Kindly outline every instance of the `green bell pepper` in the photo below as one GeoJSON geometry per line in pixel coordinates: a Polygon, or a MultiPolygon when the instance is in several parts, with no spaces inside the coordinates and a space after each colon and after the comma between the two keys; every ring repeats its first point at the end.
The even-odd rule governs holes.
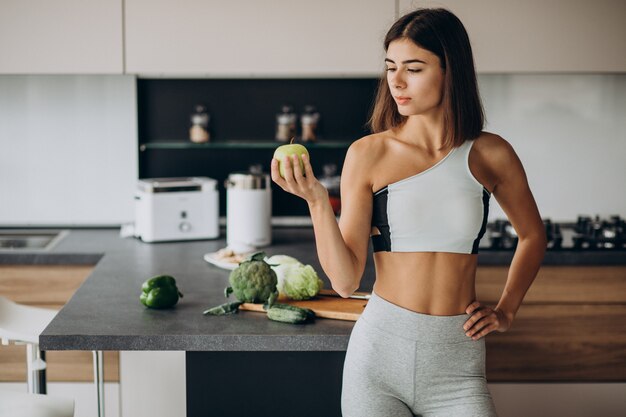
{"type": "Polygon", "coordinates": [[[143,283],[140,298],[141,303],[147,307],[159,309],[173,307],[183,295],[177,288],[175,279],[173,277],[166,275],[160,275],[149,279],[143,283]]]}

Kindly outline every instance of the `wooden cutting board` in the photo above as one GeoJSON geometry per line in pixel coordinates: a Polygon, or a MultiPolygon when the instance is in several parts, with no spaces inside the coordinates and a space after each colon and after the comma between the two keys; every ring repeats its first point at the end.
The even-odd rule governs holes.
{"type": "MultiPolygon", "coordinates": [[[[281,295],[276,302],[312,309],[315,313],[317,318],[323,318],[352,321],[356,321],[360,316],[367,304],[367,300],[348,298],[343,298],[337,295],[333,296],[330,294],[338,294],[332,290],[321,290],[317,296],[309,300],[297,301],[289,299],[281,295]]],[[[238,308],[241,310],[264,312],[262,304],[244,303],[238,308]]],[[[369,295],[369,293],[354,293],[354,295],[369,295]]]]}

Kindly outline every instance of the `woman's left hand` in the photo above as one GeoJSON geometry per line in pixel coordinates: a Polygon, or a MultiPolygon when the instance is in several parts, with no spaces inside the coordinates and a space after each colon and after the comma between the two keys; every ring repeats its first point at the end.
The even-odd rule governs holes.
{"type": "Polygon", "coordinates": [[[491,308],[482,304],[478,301],[473,301],[467,308],[465,312],[471,316],[463,326],[467,336],[472,338],[472,340],[477,340],[495,330],[499,332],[503,332],[509,329],[513,321],[513,317],[508,315],[501,310],[491,308]]]}

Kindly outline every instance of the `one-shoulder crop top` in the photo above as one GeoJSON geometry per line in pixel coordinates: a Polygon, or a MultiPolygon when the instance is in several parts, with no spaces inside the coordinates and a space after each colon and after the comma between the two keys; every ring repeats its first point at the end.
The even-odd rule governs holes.
{"type": "Polygon", "coordinates": [[[442,159],[433,166],[419,173],[390,184],[375,192],[373,198],[372,226],[378,229],[379,234],[371,235],[374,252],[380,251],[397,252],[445,252],[471,254],[477,254],[479,242],[486,229],[490,196],[489,192],[472,174],[469,167],[469,154],[474,140],[467,140],[461,145],[453,149],[442,159]]]}

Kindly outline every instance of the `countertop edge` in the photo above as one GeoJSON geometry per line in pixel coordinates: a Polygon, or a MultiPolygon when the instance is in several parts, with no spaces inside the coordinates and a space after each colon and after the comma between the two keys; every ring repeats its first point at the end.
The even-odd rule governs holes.
{"type": "Polygon", "coordinates": [[[307,335],[289,336],[253,335],[163,335],[139,336],[135,335],[117,336],[95,335],[91,336],[77,335],[73,336],[42,334],[39,339],[40,349],[44,351],[79,350],[143,351],[147,350],[168,351],[346,351],[350,335],[307,335]],[[176,342],[172,343],[174,337],[176,342]]]}

